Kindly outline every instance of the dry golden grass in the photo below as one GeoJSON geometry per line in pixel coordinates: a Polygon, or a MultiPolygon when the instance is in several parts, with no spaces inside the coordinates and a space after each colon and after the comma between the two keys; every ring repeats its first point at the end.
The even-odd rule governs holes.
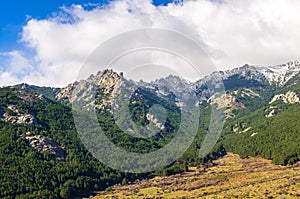
{"type": "Polygon", "coordinates": [[[165,177],[156,177],[152,179],[139,181],[130,185],[122,186],[114,186],[111,191],[100,193],[94,197],[95,199],[106,198],[106,199],[113,198],[180,198],[246,198],[300,198],[300,167],[292,166],[288,167],[272,165],[270,161],[260,158],[254,158],[242,159],[237,155],[229,153],[227,156],[213,162],[217,165],[210,168],[205,172],[199,172],[195,168],[191,168],[191,172],[165,177]]]}

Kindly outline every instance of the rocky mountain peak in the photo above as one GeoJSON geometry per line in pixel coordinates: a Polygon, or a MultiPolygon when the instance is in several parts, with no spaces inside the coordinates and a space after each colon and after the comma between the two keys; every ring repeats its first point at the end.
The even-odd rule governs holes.
{"type": "Polygon", "coordinates": [[[107,70],[100,71],[96,74],[91,75],[85,80],[80,80],[79,82],[75,82],[62,89],[57,93],[56,98],[59,100],[64,102],[68,104],[72,103],[75,101],[84,101],[86,108],[94,107],[94,99],[92,95],[93,91],[99,91],[102,95],[101,97],[102,103],[107,103],[102,100],[109,98],[108,97],[113,91],[115,87],[119,85],[124,81],[121,75],[111,69],[105,69],[107,70]]]}
{"type": "Polygon", "coordinates": [[[121,79],[121,75],[120,75],[116,72],[111,69],[107,69],[102,72],[98,73],[92,80],[97,82],[97,86],[99,86],[103,88],[105,88],[106,91],[105,92],[107,93],[111,91],[116,85],[120,83],[121,79]]]}
{"type": "MultiPolygon", "coordinates": [[[[158,79],[149,83],[141,81],[141,82],[128,81],[123,77],[122,73],[119,74],[112,69],[107,69],[92,75],[86,80],[82,80],[78,82],[75,82],[62,89],[57,93],[56,98],[67,103],[71,103],[75,100],[91,101],[87,95],[96,86],[101,93],[102,98],[106,95],[107,100],[113,96],[108,97],[108,95],[113,95],[114,88],[119,86],[125,82],[142,87],[144,87],[154,92],[158,96],[177,103],[183,102],[179,99],[183,99],[196,93],[199,98],[199,103],[206,102],[211,96],[207,87],[207,82],[211,85],[216,85],[216,79],[221,77],[224,82],[225,89],[231,89],[229,88],[237,89],[241,87],[257,86],[261,87],[273,85],[278,86],[283,86],[293,77],[300,72],[300,61],[294,61],[286,64],[271,66],[257,66],[246,64],[240,67],[224,71],[217,71],[195,82],[191,82],[175,75],[170,75],[166,77],[158,79]]],[[[103,101],[98,103],[104,103],[103,101]]]]}
{"type": "Polygon", "coordinates": [[[286,63],[287,64],[283,64],[274,66],[260,67],[264,69],[262,70],[265,76],[271,84],[274,83],[280,86],[281,86],[285,85],[288,81],[300,72],[300,61],[298,60],[295,61],[286,63]]]}
{"type": "Polygon", "coordinates": [[[283,86],[292,78],[300,72],[300,59],[295,61],[284,64],[273,66],[258,66],[246,64],[243,66],[228,70],[222,71],[217,71],[199,80],[195,83],[195,87],[202,91],[205,86],[206,82],[212,82],[216,76],[220,76],[224,81],[229,80],[234,78],[239,79],[251,80],[259,82],[261,84],[266,85],[264,84],[270,85],[283,86]]]}

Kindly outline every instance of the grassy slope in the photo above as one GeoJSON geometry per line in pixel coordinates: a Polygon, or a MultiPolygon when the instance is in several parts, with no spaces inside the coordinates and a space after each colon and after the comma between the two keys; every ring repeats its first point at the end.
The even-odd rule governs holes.
{"type": "Polygon", "coordinates": [[[231,153],[218,160],[214,161],[215,166],[209,168],[204,172],[193,171],[166,177],[158,177],[148,180],[139,181],[130,185],[122,186],[114,186],[111,191],[103,192],[98,194],[94,199],[109,198],[273,198],[300,198],[300,167],[289,167],[272,165],[269,160],[258,158],[252,158],[242,159],[237,155],[231,153]]]}

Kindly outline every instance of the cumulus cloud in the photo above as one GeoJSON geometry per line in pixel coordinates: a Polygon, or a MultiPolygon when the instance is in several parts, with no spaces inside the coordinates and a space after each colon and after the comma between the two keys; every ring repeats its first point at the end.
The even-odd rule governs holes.
{"type": "Polygon", "coordinates": [[[10,64],[2,71],[1,80],[1,85],[15,82],[26,81],[41,85],[63,86],[75,80],[82,64],[91,52],[104,41],[123,32],[129,31],[134,29],[148,27],[165,28],[181,32],[196,40],[207,52],[211,57],[219,70],[231,68],[245,64],[271,65],[283,63],[299,58],[300,34],[300,15],[298,10],[300,6],[300,1],[294,0],[254,0],[250,1],[230,0],[217,1],[205,0],[182,1],[178,3],[171,3],[165,6],[154,6],[150,0],[119,0],[103,6],[98,5],[92,9],[86,9],[80,5],[74,5],[70,7],[62,7],[60,12],[47,19],[30,19],[21,33],[21,40],[28,49],[35,52],[34,57],[25,57],[15,51],[6,55],[11,58],[10,64]],[[4,77],[11,81],[3,81],[4,77]]]}
{"type": "Polygon", "coordinates": [[[0,75],[1,79],[0,86],[3,85],[10,85],[18,83],[21,83],[22,80],[26,80],[23,78],[26,78],[33,70],[34,72],[34,68],[30,62],[26,57],[24,57],[20,51],[12,51],[10,52],[4,53],[0,53],[0,56],[2,56],[6,58],[6,62],[1,64],[5,65],[6,70],[0,70],[0,75]]]}

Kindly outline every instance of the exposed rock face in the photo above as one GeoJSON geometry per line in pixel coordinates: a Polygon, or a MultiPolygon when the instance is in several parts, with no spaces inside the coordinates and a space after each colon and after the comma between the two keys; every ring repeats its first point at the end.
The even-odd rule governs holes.
{"type": "Polygon", "coordinates": [[[235,116],[233,112],[235,110],[239,110],[245,108],[245,105],[238,100],[237,97],[234,96],[230,94],[226,94],[224,93],[222,94],[215,94],[210,98],[208,100],[209,103],[213,104],[217,104],[217,109],[219,109],[219,110],[224,108],[225,109],[224,114],[225,112],[226,119],[231,118],[235,116]]]}
{"type": "Polygon", "coordinates": [[[254,136],[258,135],[258,132],[251,134],[251,137],[255,137],[254,136]]]}
{"type": "Polygon", "coordinates": [[[34,124],[34,125],[38,124],[36,118],[32,115],[28,113],[21,113],[16,106],[12,105],[8,105],[7,110],[8,108],[9,112],[5,112],[1,117],[3,121],[11,123],[22,124],[34,124]]]}
{"type": "MultiPolygon", "coordinates": [[[[257,82],[262,85],[273,85],[284,86],[290,79],[299,74],[300,70],[300,61],[299,60],[276,66],[252,66],[247,64],[241,67],[230,70],[224,71],[215,72],[201,79],[194,83],[195,88],[197,93],[202,93],[201,100],[200,98],[200,103],[202,103],[211,97],[207,91],[207,86],[204,85],[208,82],[214,82],[215,77],[218,74],[224,81],[236,76],[239,79],[253,80],[257,82]]],[[[214,83],[211,85],[215,85],[214,83]]]]}
{"type": "Polygon", "coordinates": [[[129,87],[128,81],[127,81],[120,75],[112,70],[108,70],[104,71],[97,84],[98,90],[96,98],[97,100],[96,105],[95,107],[101,110],[101,109],[105,109],[107,106],[112,105],[113,100],[115,96],[117,96],[121,94],[121,92],[118,88],[125,85],[125,80],[126,82],[129,88],[125,88],[130,90],[129,87]]]}
{"type": "Polygon", "coordinates": [[[232,131],[238,134],[245,133],[252,129],[252,127],[251,127],[246,124],[242,122],[243,123],[238,124],[240,123],[238,123],[232,126],[232,131]]]}
{"type": "Polygon", "coordinates": [[[163,124],[156,118],[155,117],[154,115],[148,113],[146,116],[147,119],[151,122],[158,128],[161,130],[165,130],[165,125],[163,124]]]}
{"type": "MultiPolygon", "coordinates": [[[[242,89],[240,95],[242,97],[249,97],[253,98],[257,97],[261,97],[259,94],[251,90],[252,89],[244,88],[246,89],[242,89]]],[[[238,91],[235,91],[235,95],[237,92],[238,91]]]]}
{"type": "Polygon", "coordinates": [[[50,154],[53,154],[57,159],[61,159],[61,160],[65,159],[66,155],[65,150],[61,147],[60,147],[58,143],[47,137],[43,135],[37,135],[31,136],[31,133],[29,132],[28,131],[24,137],[24,138],[29,141],[29,145],[37,150],[37,151],[42,152],[46,152],[50,154]]]}
{"type": "Polygon", "coordinates": [[[68,104],[72,103],[75,101],[84,101],[84,108],[90,109],[91,108],[97,108],[101,109],[111,103],[111,100],[114,89],[116,87],[122,83],[122,77],[111,69],[109,70],[105,70],[100,72],[96,75],[92,75],[86,80],[82,80],[78,82],[73,83],[62,89],[56,96],[57,99],[64,102],[68,104]],[[97,105],[95,106],[95,100],[96,96],[99,101],[101,102],[97,102],[97,105]],[[93,95],[93,91],[97,91],[98,96],[93,95]]]}
{"type": "Polygon", "coordinates": [[[195,90],[193,83],[190,82],[177,76],[171,75],[167,76],[169,77],[163,78],[162,78],[151,83],[153,84],[155,89],[158,96],[166,99],[170,101],[174,101],[175,102],[181,107],[186,105],[185,103],[190,97],[190,95],[195,94],[194,90],[195,90]]]}
{"type": "Polygon", "coordinates": [[[287,104],[291,104],[300,103],[300,95],[292,91],[289,91],[285,94],[283,94],[275,95],[271,101],[268,103],[270,104],[274,103],[276,101],[281,100],[285,103],[287,104]]]}
{"type": "Polygon", "coordinates": [[[274,117],[272,116],[276,115],[276,111],[277,110],[273,109],[264,117],[270,118],[268,117],[274,117]]]}
{"type": "Polygon", "coordinates": [[[50,101],[43,96],[44,95],[29,92],[25,90],[15,90],[17,91],[13,91],[16,95],[17,97],[18,95],[19,99],[25,103],[34,103],[40,101],[44,102],[48,102],[50,101]]]}
{"type": "Polygon", "coordinates": [[[2,120],[6,122],[18,124],[30,124],[37,125],[38,123],[37,119],[36,118],[33,113],[23,111],[21,107],[20,109],[20,104],[24,105],[29,106],[36,103],[43,102],[47,103],[50,101],[42,95],[31,92],[29,92],[25,90],[12,90],[12,95],[16,96],[15,97],[15,100],[19,102],[16,104],[10,104],[10,102],[9,102],[2,107],[2,110],[0,110],[0,120],[2,120]]]}
{"type": "Polygon", "coordinates": [[[36,120],[32,115],[28,114],[23,114],[25,115],[19,114],[16,116],[9,116],[6,112],[3,116],[3,120],[10,123],[23,124],[37,124],[36,120]]]}
{"type": "MultiPolygon", "coordinates": [[[[285,94],[281,94],[275,95],[269,103],[270,105],[277,101],[281,101],[280,100],[284,103],[289,104],[293,104],[300,103],[300,95],[296,93],[293,91],[289,91],[285,94]]],[[[282,110],[276,106],[270,106],[269,108],[264,111],[268,113],[264,116],[268,118],[269,118],[274,116],[280,112],[282,110]]]]}
{"type": "Polygon", "coordinates": [[[289,62],[285,64],[275,66],[267,67],[269,71],[265,75],[269,80],[271,83],[274,82],[281,86],[285,85],[289,80],[299,73],[300,69],[300,60],[296,60],[296,61],[289,62]]]}
{"type": "Polygon", "coordinates": [[[282,108],[275,106],[271,106],[269,107],[264,111],[268,114],[265,115],[266,118],[268,118],[272,117],[276,115],[283,110],[282,109],[282,108]]]}
{"type": "MultiPolygon", "coordinates": [[[[75,101],[84,102],[86,109],[95,109],[93,108],[103,109],[111,103],[114,95],[118,95],[115,91],[120,85],[131,84],[140,87],[144,87],[154,92],[158,96],[176,104],[179,107],[187,106],[185,99],[189,99],[190,96],[195,94],[200,99],[194,104],[206,104],[212,95],[207,86],[208,82],[218,88],[223,85],[216,85],[221,82],[216,82],[217,77],[220,77],[224,82],[227,80],[232,81],[232,78],[247,80],[251,80],[253,82],[257,82],[257,85],[264,86],[272,84],[282,86],[291,78],[300,72],[300,61],[289,62],[289,63],[277,66],[255,66],[245,65],[241,67],[225,71],[215,72],[193,83],[185,80],[173,75],[150,82],[152,83],[127,81],[122,75],[117,73],[110,69],[102,71],[94,75],[91,75],[88,79],[73,83],[62,89],[56,94],[56,99],[63,101],[69,105],[75,101]],[[96,104],[90,92],[97,89],[98,94],[96,104]]],[[[261,97],[259,94],[247,88],[243,88],[239,93],[239,95],[235,95],[237,98],[242,97],[261,97]]],[[[234,109],[242,109],[244,105],[236,103],[234,109]]],[[[232,116],[229,110],[228,117],[232,116]]]]}

